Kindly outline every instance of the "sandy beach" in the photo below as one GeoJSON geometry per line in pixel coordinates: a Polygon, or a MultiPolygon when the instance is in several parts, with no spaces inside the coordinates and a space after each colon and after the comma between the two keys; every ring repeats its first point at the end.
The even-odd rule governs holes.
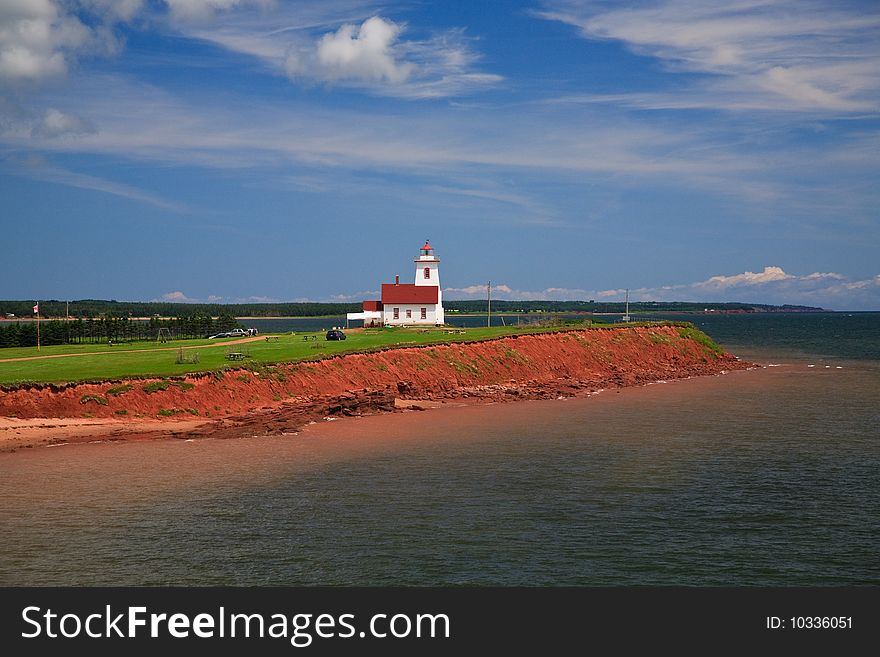
{"type": "Polygon", "coordinates": [[[112,440],[141,440],[174,437],[183,432],[191,431],[207,423],[203,420],[182,419],[176,420],[117,420],[106,418],[38,418],[21,419],[8,417],[0,417],[0,452],[8,452],[26,448],[59,446],[65,444],[112,440]]]}

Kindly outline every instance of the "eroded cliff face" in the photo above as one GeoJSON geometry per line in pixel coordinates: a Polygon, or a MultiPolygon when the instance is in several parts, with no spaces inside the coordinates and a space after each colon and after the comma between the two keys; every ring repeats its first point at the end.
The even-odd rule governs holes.
{"type": "MultiPolygon", "coordinates": [[[[197,416],[210,420],[286,409],[287,415],[356,414],[367,409],[392,410],[395,398],[428,400],[489,397],[497,399],[535,398],[576,394],[600,388],[634,385],[659,380],[712,374],[747,367],[731,355],[717,353],[691,333],[674,326],[576,330],[515,336],[479,342],[389,349],[384,351],[340,356],[317,361],[261,366],[183,377],[168,384],[164,390],[146,391],[156,379],[59,386],[35,386],[0,392],[0,415],[24,418],[49,417],[166,418],[170,421],[197,416]]],[[[281,418],[276,425],[290,424],[281,418]]]]}

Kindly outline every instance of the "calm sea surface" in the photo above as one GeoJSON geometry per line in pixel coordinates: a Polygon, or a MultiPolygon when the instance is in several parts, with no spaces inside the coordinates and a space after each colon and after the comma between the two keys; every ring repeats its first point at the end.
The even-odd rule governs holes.
{"type": "Polygon", "coordinates": [[[318,423],[294,436],[73,446],[0,454],[0,584],[289,584],[747,584],[880,584],[880,313],[700,317],[690,318],[739,356],[769,365],[762,369],[603,393],[587,398],[448,409],[318,423]]]}

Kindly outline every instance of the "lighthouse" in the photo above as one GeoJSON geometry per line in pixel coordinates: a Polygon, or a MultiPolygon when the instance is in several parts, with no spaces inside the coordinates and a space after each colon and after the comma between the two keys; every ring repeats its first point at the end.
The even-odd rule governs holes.
{"type": "Polygon", "coordinates": [[[413,284],[400,283],[399,277],[395,277],[395,283],[381,284],[381,300],[363,302],[363,311],[359,313],[349,313],[346,317],[350,320],[363,320],[366,327],[381,324],[390,326],[441,325],[445,323],[439,274],[439,260],[430,244],[427,240],[419,250],[419,255],[414,258],[415,268],[415,279],[413,284]]]}
{"type": "Polygon", "coordinates": [[[439,267],[440,260],[434,253],[434,249],[430,245],[428,239],[420,249],[419,254],[414,260],[416,269],[415,274],[415,286],[424,286],[436,288],[437,301],[434,311],[435,321],[432,323],[439,324],[444,324],[444,313],[442,305],[442,290],[440,286],[439,267]]]}
{"type": "Polygon", "coordinates": [[[414,258],[415,268],[415,279],[413,284],[401,284],[397,276],[394,284],[383,284],[381,290],[381,304],[384,325],[439,325],[445,323],[439,276],[439,259],[435,254],[433,248],[427,240],[419,250],[419,255],[414,258]]]}

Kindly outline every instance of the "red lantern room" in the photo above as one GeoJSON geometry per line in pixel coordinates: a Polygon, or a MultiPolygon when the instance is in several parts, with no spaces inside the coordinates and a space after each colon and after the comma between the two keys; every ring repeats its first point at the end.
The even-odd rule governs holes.
{"type": "Polygon", "coordinates": [[[429,256],[433,255],[433,249],[430,245],[428,241],[426,240],[425,244],[421,247],[420,251],[420,255],[425,256],[429,256]]]}

